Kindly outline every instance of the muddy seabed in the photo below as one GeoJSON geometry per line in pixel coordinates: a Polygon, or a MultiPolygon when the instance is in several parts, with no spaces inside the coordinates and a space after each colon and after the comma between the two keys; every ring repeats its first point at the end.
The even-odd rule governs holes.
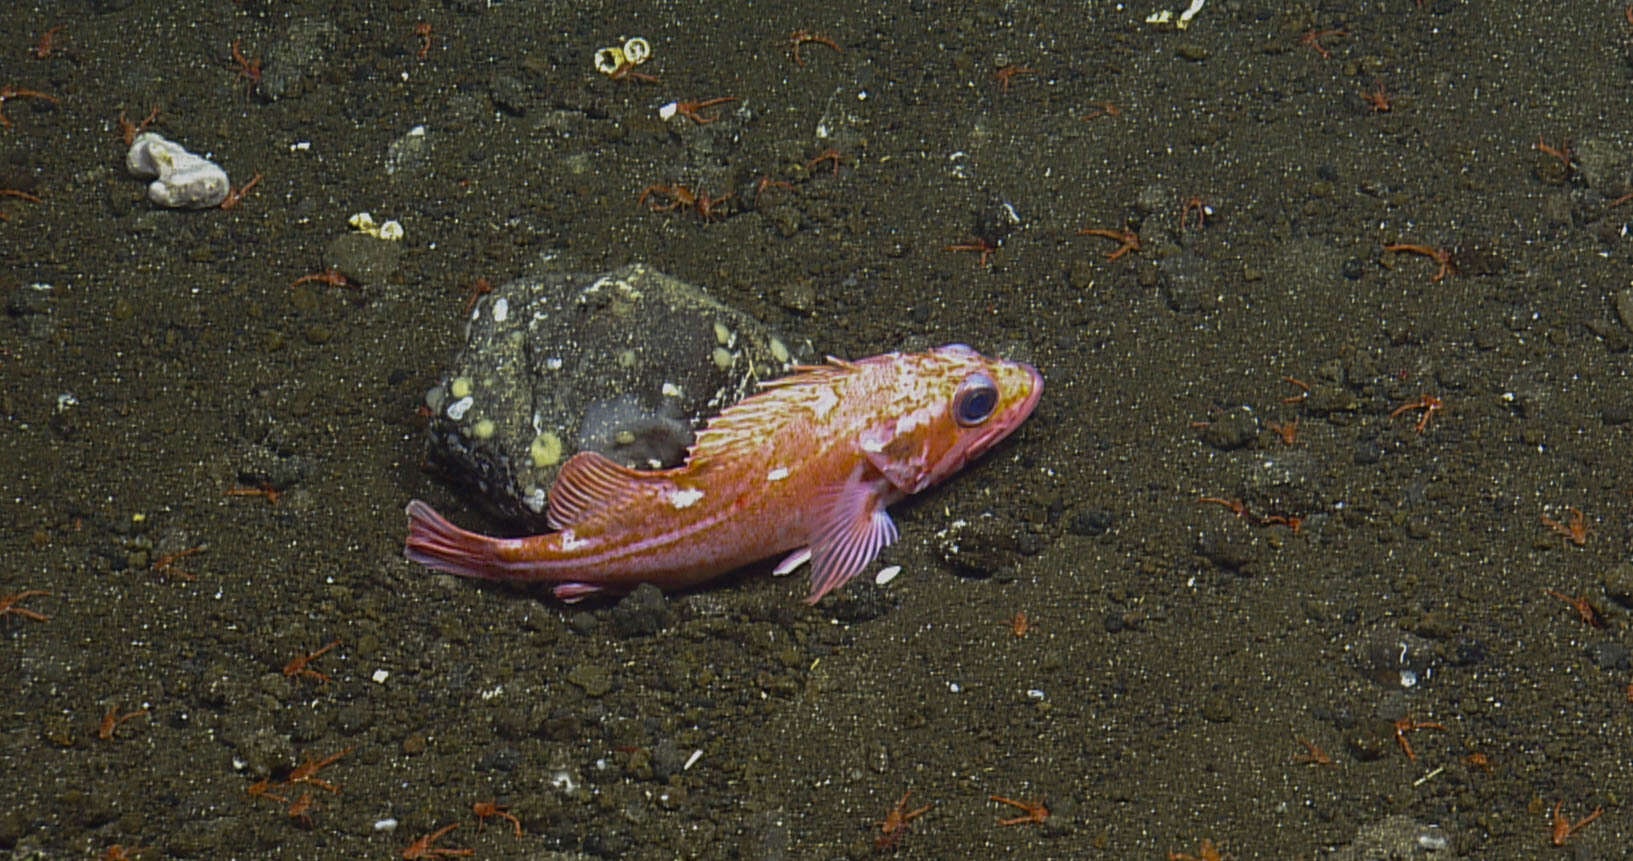
{"type": "Polygon", "coordinates": [[[1451,857],[1531,857],[1553,848],[1554,821],[1603,814],[1564,839],[1582,858],[1619,855],[1633,831],[1629,644],[1631,244],[1627,233],[1633,26],[1618,3],[1208,2],[1184,32],[1142,23],[1161,4],[671,4],[108,2],[21,6],[0,19],[0,81],[5,97],[0,159],[1,197],[0,595],[36,590],[0,619],[0,847],[19,857],[263,858],[389,857],[446,824],[438,845],[488,857],[829,858],[871,856],[892,804],[934,805],[893,835],[900,857],[1162,858],[1212,842],[1236,858],[1362,857],[1374,845],[1451,857]],[[903,539],[881,559],[905,570],[885,587],[860,582],[808,609],[803,581],[750,570],[665,601],[574,605],[434,575],[402,560],[405,501],[422,496],[470,527],[499,530],[423,464],[422,397],[460,343],[472,284],[507,280],[542,258],[569,273],[647,262],[842,357],[960,342],[1036,363],[1049,385],[1032,421],[977,465],[895,511],[903,539]],[[259,184],[232,210],[162,212],[124,171],[119,115],[135,123],[156,109],[151,128],[259,184]],[[401,221],[407,237],[350,287],[314,281],[356,211],[401,221]],[[633,35],[651,42],[654,83],[596,73],[592,54],[633,35]],[[636,202],[649,185],[712,199],[660,213],[636,202]],[[991,795],[1047,806],[1043,823],[998,824],[1026,814],[991,795]],[[477,824],[477,802],[505,804],[518,822],[477,824]],[[693,122],[661,106],[728,97],[693,122]],[[418,125],[430,147],[392,151],[418,125]],[[301,674],[284,667],[338,639],[301,674]]]}

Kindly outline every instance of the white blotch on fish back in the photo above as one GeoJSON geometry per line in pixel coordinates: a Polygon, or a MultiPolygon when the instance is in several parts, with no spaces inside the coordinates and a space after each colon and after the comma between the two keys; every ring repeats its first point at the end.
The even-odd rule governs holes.
{"type": "Polygon", "coordinates": [[[668,499],[671,505],[676,509],[683,509],[689,507],[704,497],[704,490],[694,488],[690,489],[677,489],[670,492],[668,499]]]}
{"type": "Polygon", "coordinates": [[[830,386],[823,386],[819,389],[817,398],[808,405],[816,419],[820,420],[825,419],[827,415],[839,402],[839,398],[830,386]]]}
{"type": "Polygon", "coordinates": [[[771,470],[767,475],[766,481],[779,481],[785,478],[789,475],[789,470],[785,467],[778,467],[771,470]]]}
{"type": "Polygon", "coordinates": [[[572,529],[568,528],[563,530],[559,533],[560,537],[560,546],[563,551],[572,551],[584,546],[588,543],[587,540],[577,539],[572,529]]]}

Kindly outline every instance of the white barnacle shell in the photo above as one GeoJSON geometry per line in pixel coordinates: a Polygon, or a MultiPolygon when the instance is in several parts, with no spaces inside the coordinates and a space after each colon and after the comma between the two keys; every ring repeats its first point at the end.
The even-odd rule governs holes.
{"type": "Polygon", "coordinates": [[[606,75],[613,75],[625,62],[625,55],[622,49],[617,47],[606,47],[596,50],[593,59],[594,65],[597,71],[606,75]]]}
{"type": "Polygon", "coordinates": [[[647,61],[651,55],[651,47],[645,38],[635,37],[626,40],[622,48],[623,56],[631,65],[639,65],[647,61]]]}

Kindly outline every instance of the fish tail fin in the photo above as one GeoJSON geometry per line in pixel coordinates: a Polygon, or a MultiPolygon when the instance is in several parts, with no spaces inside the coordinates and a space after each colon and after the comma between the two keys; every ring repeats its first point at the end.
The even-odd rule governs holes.
{"type": "Polygon", "coordinates": [[[405,558],[429,568],[458,575],[486,579],[513,579],[509,564],[497,551],[508,539],[494,538],[465,530],[453,524],[424,502],[416,499],[407,504],[406,512],[410,519],[408,536],[405,542],[405,558]]]}

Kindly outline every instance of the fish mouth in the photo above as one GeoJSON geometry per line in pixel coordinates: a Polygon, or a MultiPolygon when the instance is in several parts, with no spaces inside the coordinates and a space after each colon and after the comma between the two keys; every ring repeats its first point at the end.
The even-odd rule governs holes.
{"type": "Polygon", "coordinates": [[[1018,412],[1017,422],[1023,420],[1032,413],[1040,399],[1044,386],[1043,376],[1030,364],[1015,362],[1017,366],[1025,371],[1030,377],[1030,390],[1025,401],[1021,405],[1018,412]]]}

